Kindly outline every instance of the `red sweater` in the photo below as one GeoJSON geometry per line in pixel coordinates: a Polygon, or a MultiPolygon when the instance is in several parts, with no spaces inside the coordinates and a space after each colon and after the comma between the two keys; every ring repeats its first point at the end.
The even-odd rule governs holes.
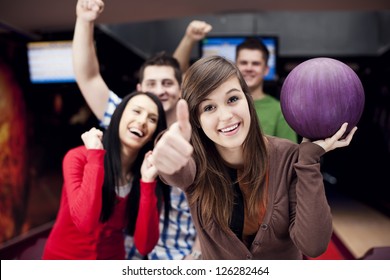
{"type": "MultiPolygon", "coordinates": [[[[69,151],[64,157],[63,166],[64,181],[60,206],[55,223],[47,241],[43,255],[43,259],[125,259],[124,240],[124,229],[126,225],[126,217],[125,213],[127,198],[117,197],[118,201],[109,220],[103,223],[99,220],[102,207],[102,190],[104,175],[104,160],[105,150],[87,150],[83,145],[69,151]]],[[[159,215],[157,207],[157,199],[155,193],[156,181],[147,184],[141,180],[140,185],[140,205],[134,235],[134,242],[141,254],[145,255],[153,249],[159,239],[159,215]]]]}

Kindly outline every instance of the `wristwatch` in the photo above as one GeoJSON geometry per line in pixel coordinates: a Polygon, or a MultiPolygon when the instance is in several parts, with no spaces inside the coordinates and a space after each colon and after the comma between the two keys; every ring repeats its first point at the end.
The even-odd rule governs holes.
{"type": "Polygon", "coordinates": [[[190,254],[195,260],[200,260],[202,256],[201,252],[197,250],[192,250],[190,254]]]}

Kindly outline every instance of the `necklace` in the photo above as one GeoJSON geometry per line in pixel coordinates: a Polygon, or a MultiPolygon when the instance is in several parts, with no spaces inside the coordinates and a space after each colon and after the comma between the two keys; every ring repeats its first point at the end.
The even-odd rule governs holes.
{"type": "Polygon", "coordinates": [[[132,173],[128,173],[124,175],[120,178],[119,183],[119,185],[122,186],[126,185],[132,182],[133,178],[133,177],[132,173]]]}
{"type": "Polygon", "coordinates": [[[132,181],[133,177],[132,173],[127,173],[125,177],[125,181],[128,183],[130,183],[132,181]]]}
{"type": "Polygon", "coordinates": [[[124,176],[124,179],[121,180],[121,185],[116,188],[116,192],[119,197],[124,197],[128,194],[130,193],[132,185],[133,175],[130,173],[129,173],[124,176]]]}

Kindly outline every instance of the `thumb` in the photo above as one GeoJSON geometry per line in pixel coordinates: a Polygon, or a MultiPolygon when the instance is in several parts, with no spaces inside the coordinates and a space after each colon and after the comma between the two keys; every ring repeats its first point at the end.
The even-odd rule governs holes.
{"type": "Polygon", "coordinates": [[[181,99],[177,104],[176,112],[177,118],[177,123],[178,123],[181,135],[188,141],[190,140],[192,130],[191,125],[189,121],[189,111],[187,102],[183,99],[181,99]]]}
{"type": "Polygon", "coordinates": [[[205,27],[204,33],[208,33],[212,30],[212,26],[210,24],[206,24],[206,29],[205,27]]]}

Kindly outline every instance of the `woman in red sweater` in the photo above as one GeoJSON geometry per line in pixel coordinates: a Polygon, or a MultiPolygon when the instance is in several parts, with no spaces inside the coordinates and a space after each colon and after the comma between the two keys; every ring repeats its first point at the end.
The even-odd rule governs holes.
{"type": "Polygon", "coordinates": [[[154,142],[158,134],[166,128],[166,121],[162,105],[156,96],[149,93],[135,92],[125,97],[113,115],[110,125],[104,135],[101,131],[94,128],[86,132],[81,137],[85,145],[70,150],[65,156],[63,162],[63,172],[64,182],[60,207],[57,218],[46,244],[42,259],[125,259],[124,242],[124,231],[133,236],[136,248],[144,255],[150,252],[158,241],[159,235],[159,223],[158,202],[162,193],[167,191],[167,187],[157,179],[156,169],[150,164],[149,159],[154,142]]]}

